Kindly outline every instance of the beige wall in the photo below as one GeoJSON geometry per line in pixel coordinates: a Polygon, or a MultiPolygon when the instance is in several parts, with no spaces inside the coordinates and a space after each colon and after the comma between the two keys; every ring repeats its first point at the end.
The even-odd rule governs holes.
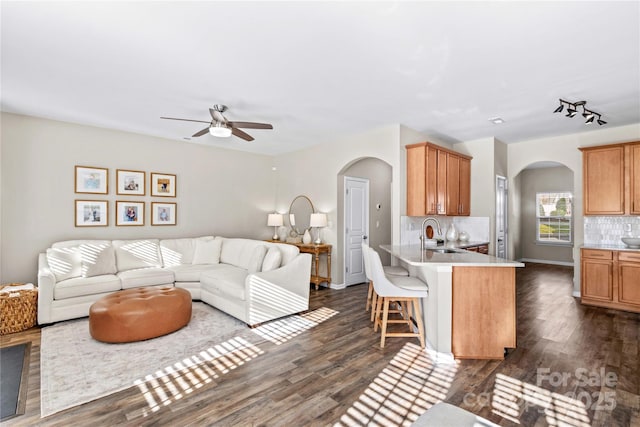
{"type": "Polygon", "coordinates": [[[555,192],[568,191],[573,192],[573,172],[565,166],[560,167],[542,168],[523,170],[520,174],[521,213],[520,220],[521,235],[520,240],[521,258],[528,260],[539,260],[563,263],[573,263],[573,246],[561,246],[536,243],[537,225],[537,217],[536,192],[555,192]]]}
{"type": "Polygon", "coordinates": [[[87,238],[124,239],[128,238],[197,236],[207,234],[269,238],[273,229],[266,226],[267,213],[273,211],[275,180],[271,157],[209,147],[128,133],[10,114],[2,114],[1,201],[1,282],[36,281],[37,255],[56,241],[87,238]],[[177,174],[177,198],[150,198],[148,188],[146,197],[116,196],[115,172],[117,168],[177,174]],[[109,168],[109,195],[74,194],[74,168],[76,164],[109,168]],[[74,199],[109,200],[109,227],[74,228],[74,199]],[[115,200],[145,201],[145,227],[115,227],[115,200]],[[177,201],[177,226],[150,226],[150,201],[177,201]]]}
{"type": "Polygon", "coordinates": [[[496,140],[492,137],[457,144],[453,145],[453,149],[462,153],[473,157],[471,164],[471,216],[489,217],[490,231],[489,235],[490,239],[489,249],[490,253],[494,253],[495,235],[494,231],[495,227],[495,148],[496,140]]]}

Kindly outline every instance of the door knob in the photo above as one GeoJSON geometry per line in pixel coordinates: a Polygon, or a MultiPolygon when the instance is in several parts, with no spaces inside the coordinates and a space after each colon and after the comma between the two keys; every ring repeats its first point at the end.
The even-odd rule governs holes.
{"type": "Polygon", "coordinates": [[[364,235],[363,238],[363,240],[367,240],[368,236],[364,235]]]}

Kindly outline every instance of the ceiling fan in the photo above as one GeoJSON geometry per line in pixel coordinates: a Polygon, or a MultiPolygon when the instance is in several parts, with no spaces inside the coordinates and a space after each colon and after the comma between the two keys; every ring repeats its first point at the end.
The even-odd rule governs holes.
{"type": "Polygon", "coordinates": [[[208,123],[209,126],[193,134],[192,137],[199,137],[208,133],[214,136],[221,137],[228,137],[232,134],[247,141],[253,141],[254,138],[239,128],[260,129],[273,129],[272,124],[238,121],[229,121],[223,114],[227,109],[226,105],[216,104],[213,108],[209,108],[209,110],[212,120],[208,121],[197,120],[167,117],[160,117],[164,119],[186,121],[204,123],[208,123]]]}

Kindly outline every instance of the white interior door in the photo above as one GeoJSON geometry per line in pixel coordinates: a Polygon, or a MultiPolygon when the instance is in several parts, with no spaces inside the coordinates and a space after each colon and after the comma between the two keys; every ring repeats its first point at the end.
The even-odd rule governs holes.
{"type": "Polygon", "coordinates": [[[496,234],[496,256],[502,258],[507,258],[507,245],[508,233],[507,222],[508,214],[507,210],[508,204],[508,195],[506,178],[501,176],[496,176],[496,222],[495,226],[496,234]]]}
{"type": "Polygon", "coordinates": [[[345,198],[344,202],[345,222],[345,246],[345,286],[365,282],[366,278],[363,261],[361,243],[368,240],[369,222],[369,180],[360,178],[350,177],[345,177],[345,198]]]}

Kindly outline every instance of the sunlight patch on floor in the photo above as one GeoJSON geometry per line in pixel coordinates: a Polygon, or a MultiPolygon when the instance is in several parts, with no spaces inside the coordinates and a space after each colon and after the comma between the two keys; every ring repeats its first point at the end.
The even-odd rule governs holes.
{"type": "Polygon", "coordinates": [[[333,427],[362,426],[409,426],[423,413],[436,403],[445,399],[448,390],[455,375],[457,368],[456,364],[435,364],[430,358],[425,350],[412,343],[407,343],[403,347],[333,427]]]}
{"type": "Polygon", "coordinates": [[[269,341],[277,345],[283,344],[298,335],[314,327],[338,314],[339,312],[326,307],[322,307],[307,313],[287,317],[280,320],[273,321],[252,329],[252,332],[269,341]]]}
{"type": "Polygon", "coordinates": [[[205,385],[211,383],[217,378],[240,366],[264,353],[261,349],[240,337],[235,337],[186,358],[134,382],[146,400],[148,407],[143,410],[144,417],[182,398],[205,385]]]}
{"type": "Polygon", "coordinates": [[[544,411],[547,423],[551,426],[582,427],[589,427],[591,423],[587,413],[587,409],[582,401],[571,398],[516,379],[502,374],[497,374],[492,399],[492,412],[511,421],[520,424],[519,418],[524,409],[531,406],[537,406],[544,411]]]}

